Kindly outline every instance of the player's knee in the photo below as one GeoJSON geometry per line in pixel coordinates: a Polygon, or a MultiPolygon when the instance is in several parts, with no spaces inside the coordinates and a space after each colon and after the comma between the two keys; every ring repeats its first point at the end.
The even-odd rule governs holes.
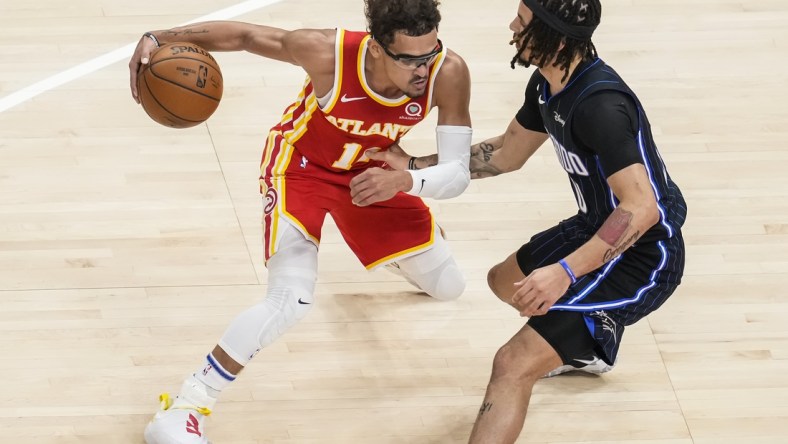
{"type": "Polygon", "coordinates": [[[265,316],[260,317],[259,333],[258,337],[260,346],[262,348],[269,345],[282,335],[299,321],[305,317],[312,307],[312,300],[311,295],[303,294],[295,292],[288,288],[270,288],[267,297],[262,301],[260,305],[265,316]]]}
{"type": "Polygon", "coordinates": [[[487,282],[489,287],[496,296],[500,299],[505,300],[506,295],[503,294],[501,286],[499,282],[500,276],[500,269],[503,264],[497,264],[491,268],[488,272],[487,277],[487,282]]]}
{"type": "Polygon", "coordinates": [[[440,270],[435,286],[432,292],[427,292],[433,297],[438,300],[447,301],[455,300],[461,296],[465,290],[466,284],[465,278],[453,260],[446,267],[440,270]]]}
{"type": "Polygon", "coordinates": [[[522,349],[514,346],[510,343],[506,343],[497,351],[493,360],[493,368],[491,378],[494,381],[505,381],[521,383],[530,381],[533,382],[542,376],[536,371],[536,367],[530,361],[530,357],[523,354],[522,349]]]}

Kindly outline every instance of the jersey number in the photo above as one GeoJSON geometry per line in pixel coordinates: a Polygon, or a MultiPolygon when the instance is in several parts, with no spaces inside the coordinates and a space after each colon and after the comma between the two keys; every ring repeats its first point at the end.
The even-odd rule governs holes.
{"type": "Polygon", "coordinates": [[[570,177],[570,182],[572,183],[573,189],[576,199],[578,206],[581,212],[587,213],[587,205],[585,201],[582,193],[579,186],[574,179],[570,177]]]}
{"type": "Polygon", "coordinates": [[[357,143],[346,143],[343,148],[343,152],[340,158],[334,162],[333,161],[332,167],[344,170],[349,170],[354,163],[359,163],[368,162],[370,159],[366,156],[367,152],[376,152],[381,150],[380,148],[374,147],[364,150],[363,154],[359,157],[359,153],[361,153],[363,146],[357,143]]]}

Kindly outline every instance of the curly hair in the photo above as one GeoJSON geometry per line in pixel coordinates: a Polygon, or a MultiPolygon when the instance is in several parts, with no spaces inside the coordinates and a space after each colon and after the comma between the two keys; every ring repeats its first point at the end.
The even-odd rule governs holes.
{"type": "Polygon", "coordinates": [[[376,40],[385,46],[389,45],[393,42],[396,32],[401,32],[409,36],[421,36],[437,29],[441,18],[438,8],[439,0],[365,0],[365,13],[367,20],[368,30],[376,40]]]}
{"type": "MultiPolygon", "coordinates": [[[[538,66],[543,66],[555,57],[554,65],[560,67],[565,73],[562,81],[568,77],[570,64],[578,55],[584,60],[597,57],[597,51],[590,38],[581,40],[569,37],[554,29],[534,15],[533,19],[517,37],[517,39],[523,38],[520,49],[512,60],[512,69],[526,47],[531,51],[530,62],[538,66]],[[561,43],[565,46],[559,50],[561,43]]],[[[549,12],[564,22],[572,25],[589,26],[595,27],[601,22],[601,5],[600,0],[537,0],[549,12]]]]}

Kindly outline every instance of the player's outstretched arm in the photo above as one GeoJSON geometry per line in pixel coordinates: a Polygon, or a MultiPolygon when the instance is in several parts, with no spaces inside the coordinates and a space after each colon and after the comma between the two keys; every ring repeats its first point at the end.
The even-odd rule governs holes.
{"type": "MultiPolygon", "coordinates": [[[[477,179],[496,176],[508,172],[514,171],[522,167],[528,159],[547,139],[547,134],[524,129],[516,120],[512,120],[506,132],[502,134],[471,146],[471,151],[469,167],[471,179],[477,179]]],[[[433,154],[414,158],[414,165],[420,169],[438,164],[438,154],[433,154]]]]}
{"type": "Polygon", "coordinates": [[[152,31],[141,37],[129,63],[132,97],[139,103],[136,87],[136,78],[158,45],[175,42],[186,42],[195,44],[209,51],[246,51],[268,58],[301,66],[312,78],[326,76],[333,78],[334,58],[335,30],[302,29],[291,31],[273,27],[233,21],[214,21],[197,23],[167,30],[152,31]]]}
{"type": "Polygon", "coordinates": [[[476,179],[496,176],[503,173],[514,171],[522,167],[533,154],[547,139],[547,134],[525,129],[513,118],[504,134],[486,140],[471,147],[470,170],[472,179],[476,179]]]}

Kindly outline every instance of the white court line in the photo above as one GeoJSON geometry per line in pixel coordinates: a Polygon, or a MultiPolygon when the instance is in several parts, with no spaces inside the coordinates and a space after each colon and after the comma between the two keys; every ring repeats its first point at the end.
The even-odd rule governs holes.
{"type": "MultiPolygon", "coordinates": [[[[135,42],[88,61],[10,94],[0,100],[0,113],[35,97],[45,92],[101,69],[111,64],[131,56],[137,44],[135,42]]],[[[184,24],[214,20],[225,20],[277,3],[282,0],[249,0],[244,2],[195,19],[184,24]]]]}

